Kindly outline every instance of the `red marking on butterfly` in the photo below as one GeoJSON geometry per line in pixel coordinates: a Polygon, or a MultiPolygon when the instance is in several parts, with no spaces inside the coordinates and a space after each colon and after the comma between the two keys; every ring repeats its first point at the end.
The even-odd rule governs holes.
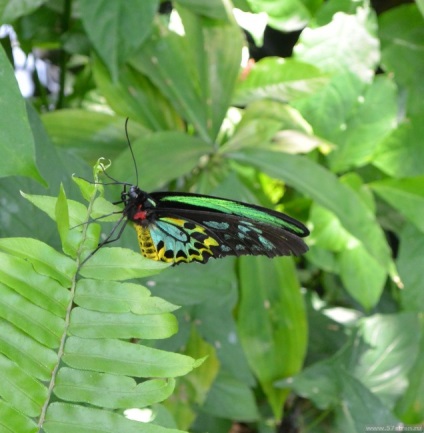
{"type": "Polygon", "coordinates": [[[134,220],[145,220],[147,217],[147,212],[144,210],[139,209],[141,208],[139,205],[137,212],[134,214],[133,219],[134,220]]]}

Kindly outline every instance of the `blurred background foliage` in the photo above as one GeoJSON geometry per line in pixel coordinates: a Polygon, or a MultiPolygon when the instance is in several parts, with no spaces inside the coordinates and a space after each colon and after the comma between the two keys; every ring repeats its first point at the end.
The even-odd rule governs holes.
{"type": "MultiPolygon", "coordinates": [[[[156,346],[197,357],[209,355],[203,366],[178,381],[173,396],[160,407],[161,416],[178,428],[195,432],[363,432],[366,426],[424,423],[424,337],[423,333],[424,267],[424,104],[424,1],[310,0],[177,0],[85,1],[7,0],[0,2],[1,41],[0,58],[0,202],[1,236],[32,236],[57,248],[61,247],[55,225],[20,196],[19,191],[57,196],[61,182],[70,198],[82,201],[71,174],[91,179],[92,166],[100,156],[112,160],[110,174],[123,182],[137,182],[124,131],[125,117],[130,117],[128,130],[140,174],[139,185],[143,190],[179,190],[220,196],[276,208],[304,221],[311,230],[310,251],[303,257],[274,259],[247,257],[176,266],[144,281],[154,294],[183,307],[177,311],[179,332],[156,346]]],[[[127,228],[118,244],[137,250],[135,232],[127,228]]],[[[105,188],[110,201],[118,201],[120,186],[105,188]]]]}

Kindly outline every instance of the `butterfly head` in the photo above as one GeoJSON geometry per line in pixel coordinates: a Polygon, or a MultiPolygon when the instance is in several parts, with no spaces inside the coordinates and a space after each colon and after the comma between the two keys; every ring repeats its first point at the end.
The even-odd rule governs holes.
{"type": "Polygon", "coordinates": [[[149,221],[152,214],[152,210],[156,207],[156,203],[150,196],[150,195],[136,186],[132,185],[127,192],[125,187],[121,194],[121,199],[125,206],[124,210],[124,214],[129,220],[141,225],[148,224],[149,221]]]}

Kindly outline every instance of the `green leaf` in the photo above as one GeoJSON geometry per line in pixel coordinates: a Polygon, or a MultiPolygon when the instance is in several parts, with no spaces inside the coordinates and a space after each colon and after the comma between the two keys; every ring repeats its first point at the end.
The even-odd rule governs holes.
{"type": "Polygon", "coordinates": [[[307,333],[305,312],[302,298],[293,263],[289,258],[270,260],[259,258],[241,257],[240,262],[240,274],[241,302],[239,307],[237,323],[241,341],[249,363],[266,395],[274,413],[274,417],[278,419],[281,415],[281,410],[288,392],[274,387],[274,382],[297,373],[302,365],[305,354],[307,341],[307,333]]]}
{"type": "Polygon", "coordinates": [[[129,375],[139,377],[174,377],[184,375],[197,366],[197,361],[189,357],[182,355],[135,344],[124,341],[108,339],[94,339],[74,337],[69,337],[66,344],[63,360],[68,366],[84,370],[89,370],[115,374],[120,375],[129,375]]]}
{"type": "MultiPolygon", "coordinates": [[[[40,195],[36,195],[28,194],[21,192],[22,196],[28,200],[34,205],[47,214],[53,221],[57,222],[56,218],[56,214],[57,198],[48,196],[40,195]]],[[[84,205],[76,201],[68,200],[67,205],[68,205],[70,226],[78,226],[84,223],[84,219],[86,218],[87,214],[87,210],[84,205]]]]}
{"type": "Polygon", "coordinates": [[[372,77],[372,72],[378,65],[380,56],[379,47],[379,42],[374,33],[376,26],[374,14],[369,9],[364,7],[357,10],[356,15],[350,15],[340,12],[334,15],[332,20],[329,24],[316,28],[308,28],[302,31],[298,44],[294,47],[294,58],[315,65],[324,71],[336,74],[349,71],[360,77],[362,81],[369,82],[372,77]]]}
{"type": "Polygon", "coordinates": [[[292,32],[300,30],[306,26],[310,19],[314,10],[320,5],[321,1],[319,0],[287,0],[283,2],[272,0],[247,0],[249,5],[255,13],[266,13],[268,17],[268,25],[283,32],[292,32]]]}
{"type": "Polygon", "coordinates": [[[80,270],[80,274],[84,277],[102,280],[118,281],[144,277],[150,275],[154,274],[168,267],[169,264],[144,258],[141,254],[130,250],[116,247],[112,248],[103,247],[87,261],[80,270]]]}
{"type": "Polygon", "coordinates": [[[421,217],[424,213],[424,176],[419,176],[402,179],[386,179],[368,184],[379,196],[402,214],[406,218],[416,226],[420,231],[424,232],[424,221],[421,217]]]}
{"type": "Polygon", "coordinates": [[[54,402],[49,409],[44,426],[45,433],[74,433],[77,431],[80,433],[91,433],[94,431],[104,433],[112,431],[117,432],[122,431],[126,433],[185,433],[175,429],[167,429],[156,425],[138,422],[130,420],[117,413],[102,410],[93,408],[58,402],[54,402]]]}
{"type": "Polygon", "coordinates": [[[341,251],[338,257],[340,276],[346,289],[352,297],[360,303],[364,308],[368,310],[375,306],[379,300],[384,288],[387,277],[387,270],[376,261],[362,245],[352,245],[341,251]]]}
{"type": "Polygon", "coordinates": [[[174,389],[176,382],[172,379],[153,379],[137,384],[135,380],[129,377],[77,370],[64,367],[58,373],[55,389],[55,394],[62,399],[69,401],[87,403],[105,408],[126,408],[134,406],[140,408],[162,401],[170,396],[174,389]]]}
{"type": "Polygon", "coordinates": [[[57,348],[59,345],[61,334],[63,332],[64,324],[63,320],[49,312],[35,305],[12,290],[5,285],[0,283],[0,291],[1,295],[0,308],[0,317],[9,322],[27,334],[32,338],[48,348],[53,349],[57,348]]]}
{"type": "Polygon", "coordinates": [[[33,420],[30,419],[23,415],[21,411],[17,410],[11,406],[10,406],[2,400],[0,400],[0,426],[4,432],[8,432],[6,431],[16,432],[35,433],[39,431],[38,427],[33,420]]]}
{"type": "Polygon", "coordinates": [[[377,77],[370,85],[365,88],[361,95],[358,95],[357,100],[351,111],[347,114],[345,121],[340,127],[336,129],[331,137],[325,137],[338,145],[334,152],[330,153],[329,160],[332,168],[336,171],[344,171],[351,167],[362,166],[372,161],[375,152],[380,142],[386,138],[397,125],[398,110],[396,88],[393,82],[387,78],[377,77]],[[379,110],[375,109],[379,106],[379,110]]]}
{"type": "Polygon", "coordinates": [[[408,384],[408,375],[418,355],[418,348],[422,337],[421,332],[417,332],[420,328],[420,322],[417,314],[409,312],[387,315],[377,315],[361,320],[359,327],[360,335],[368,348],[361,357],[358,363],[354,366],[355,376],[388,406],[391,408],[396,404],[397,400],[403,396],[408,384]]]}
{"type": "Polygon", "coordinates": [[[96,49],[106,64],[114,80],[117,80],[119,66],[123,64],[141,45],[151,32],[153,19],[158,8],[159,4],[159,0],[134,0],[130,3],[122,2],[109,2],[106,0],[92,0],[91,2],[80,2],[80,10],[81,18],[88,36],[96,49]],[[95,27],[91,24],[95,22],[95,27]]]}
{"type": "Polygon", "coordinates": [[[211,142],[215,139],[228,108],[236,78],[239,70],[242,41],[240,29],[233,22],[213,21],[194,14],[179,8],[185,28],[186,36],[180,36],[159,24],[151,37],[132,60],[131,65],[148,76],[169,100],[175,109],[183,116],[185,120],[191,123],[201,138],[207,142],[211,142]],[[208,50],[203,49],[207,44],[208,50]],[[232,43],[228,44],[229,39],[232,43]]]}
{"type": "Polygon", "coordinates": [[[0,393],[3,399],[16,407],[20,407],[23,413],[33,417],[37,416],[47,395],[47,389],[39,382],[4,356],[0,355],[0,379],[3,385],[0,393]]]}
{"type": "Polygon", "coordinates": [[[144,287],[137,284],[129,283],[108,282],[107,285],[104,281],[98,280],[81,279],[77,284],[77,288],[74,302],[82,307],[92,310],[113,313],[120,313],[131,312],[135,314],[148,315],[170,312],[180,308],[158,297],[152,297],[150,291],[144,287]]]}
{"type": "Polygon", "coordinates": [[[202,0],[177,0],[176,3],[183,6],[192,12],[207,17],[214,19],[221,20],[228,20],[229,14],[228,10],[228,5],[226,5],[220,0],[209,0],[207,3],[202,0]]]}
{"type": "Polygon", "coordinates": [[[418,353],[415,363],[409,372],[408,377],[409,386],[397,402],[396,407],[396,412],[406,424],[420,424],[422,420],[422,409],[424,406],[424,338],[422,330],[421,332],[421,337],[419,345],[416,349],[418,353]]]}
{"type": "Polygon", "coordinates": [[[0,253],[0,261],[2,265],[0,269],[1,281],[10,288],[44,310],[49,311],[59,317],[64,315],[69,299],[69,292],[65,289],[56,281],[48,277],[33,272],[31,263],[23,258],[15,257],[9,254],[0,253]],[[27,275],[32,275],[31,279],[27,279],[27,275]]]}
{"type": "Polygon", "coordinates": [[[68,240],[69,228],[70,228],[69,221],[69,211],[67,203],[66,195],[62,184],[56,204],[55,209],[55,220],[57,223],[58,231],[61,239],[63,251],[68,255],[75,256],[76,250],[68,240]]]}
{"type": "Polygon", "coordinates": [[[400,294],[400,298],[401,304],[405,310],[421,312],[424,304],[424,292],[422,288],[424,287],[424,274],[420,271],[422,263],[422,258],[424,254],[424,240],[421,231],[411,224],[407,224],[400,233],[400,246],[397,263],[401,280],[403,285],[403,289],[400,294]]]}
{"type": "Polygon", "coordinates": [[[423,17],[418,8],[420,3],[416,2],[411,4],[404,4],[386,11],[379,16],[379,34],[381,43],[382,55],[382,67],[388,74],[393,74],[396,81],[403,87],[407,88],[408,96],[406,101],[408,112],[416,115],[423,112],[422,104],[422,100],[424,96],[424,88],[421,77],[424,72],[424,61],[422,56],[416,54],[424,49],[423,34],[423,17]]]}
{"type": "MultiPolygon", "coordinates": [[[[175,131],[157,132],[145,138],[141,138],[132,143],[134,153],[140,177],[139,181],[142,188],[148,191],[152,189],[156,189],[172,180],[191,172],[199,163],[200,158],[211,151],[211,146],[199,138],[190,136],[185,133],[175,131]]],[[[110,171],[112,176],[124,182],[128,182],[135,184],[137,180],[131,153],[128,148],[120,157],[115,160],[110,171]]]]}
{"type": "Polygon", "coordinates": [[[28,2],[27,0],[15,0],[13,1],[3,1],[0,7],[0,22],[3,24],[7,23],[12,24],[16,20],[22,16],[29,15],[48,0],[33,0],[28,2]]]}
{"type": "Polygon", "coordinates": [[[412,117],[400,125],[384,140],[379,145],[373,158],[373,164],[384,172],[394,177],[406,177],[419,176],[424,174],[424,154],[421,150],[422,143],[422,139],[424,132],[424,115],[416,117],[412,117]]]}
{"type": "Polygon", "coordinates": [[[328,80],[319,69],[310,64],[290,59],[285,59],[278,57],[266,57],[253,65],[245,78],[239,78],[233,100],[234,105],[245,105],[256,100],[262,100],[265,98],[279,101],[285,103],[307,96],[314,93],[323,87],[328,80]]]}
{"type": "Polygon", "coordinates": [[[204,406],[204,410],[209,413],[223,418],[236,419],[248,422],[258,420],[259,416],[252,391],[242,382],[235,379],[226,373],[221,371],[215,381],[209,392],[204,406]]]}
{"type": "Polygon", "coordinates": [[[30,177],[45,185],[45,181],[41,176],[36,166],[35,160],[34,141],[28,121],[25,103],[20,93],[18,85],[15,78],[13,69],[2,47],[0,47],[0,72],[2,79],[2,96],[0,99],[0,112],[3,114],[0,117],[0,147],[2,155],[0,163],[0,178],[13,175],[26,176],[30,177]]]}
{"type": "Polygon", "coordinates": [[[81,308],[74,308],[71,317],[72,322],[69,328],[69,332],[73,335],[85,338],[103,338],[107,336],[111,338],[130,339],[128,338],[151,339],[156,339],[167,338],[176,333],[177,329],[177,323],[174,315],[162,313],[160,314],[140,315],[129,313],[109,313],[92,311],[81,308]]]}
{"type": "Polygon", "coordinates": [[[333,409],[336,417],[336,431],[344,431],[353,433],[366,431],[367,426],[373,425],[377,426],[391,424],[395,425],[397,421],[391,413],[374,394],[346,370],[337,364],[337,359],[330,359],[313,365],[294,378],[292,384],[293,388],[297,394],[305,398],[311,399],[316,406],[321,409],[333,409]]]}
{"type": "Polygon", "coordinates": [[[52,371],[57,361],[57,354],[32,338],[27,334],[21,331],[10,323],[4,320],[0,320],[0,352],[33,377],[42,381],[46,381],[50,380],[52,371]]]}
{"type": "MultiPolygon", "coordinates": [[[[166,99],[147,77],[137,71],[133,68],[127,65],[122,66],[119,71],[119,81],[114,81],[110,76],[106,67],[100,60],[95,58],[93,66],[93,72],[96,83],[101,93],[103,94],[111,108],[122,117],[129,117],[150,130],[156,131],[165,130],[181,130],[184,126],[181,118],[166,99]],[[130,93],[127,89],[131,89],[130,93]]],[[[129,134],[134,133],[131,121],[129,127],[129,134]]],[[[146,135],[147,131],[144,131],[136,136],[142,136],[146,135]]],[[[124,140],[124,134],[120,135],[124,140]]]]}
{"type": "Polygon", "coordinates": [[[231,155],[242,162],[247,162],[257,167],[272,177],[284,180],[312,198],[317,202],[337,216],[345,229],[353,236],[357,238],[384,269],[388,270],[390,262],[390,252],[384,235],[373,214],[367,206],[354,191],[340,182],[334,175],[322,167],[304,157],[262,150],[246,149],[241,153],[231,155]]]}
{"type": "Polygon", "coordinates": [[[22,258],[31,263],[35,270],[42,275],[49,276],[58,281],[64,286],[69,286],[71,283],[71,277],[75,274],[76,268],[75,262],[42,242],[35,239],[27,238],[4,238],[0,240],[0,250],[1,250],[16,256],[22,258]]]}
{"type": "MultiPolygon", "coordinates": [[[[102,113],[79,109],[63,109],[63,110],[47,112],[42,115],[42,121],[49,135],[57,147],[67,150],[79,155],[84,159],[88,161],[96,161],[100,156],[114,160],[123,150],[127,149],[128,145],[125,134],[125,118],[102,113]]],[[[129,137],[131,142],[140,136],[146,134],[146,129],[139,124],[133,121],[137,118],[131,117],[128,128],[129,137]]]]}

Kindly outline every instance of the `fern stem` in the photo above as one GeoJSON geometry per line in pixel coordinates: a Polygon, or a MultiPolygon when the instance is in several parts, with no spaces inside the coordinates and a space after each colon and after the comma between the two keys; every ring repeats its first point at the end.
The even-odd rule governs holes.
{"type": "MultiPolygon", "coordinates": [[[[70,324],[70,318],[74,303],[75,294],[76,290],[77,278],[81,264],[81,254],[83,250],[84,243],[87,237],[88,224],[84,224],[82,234],[82,239],[78,249],[76,259],[77,269],[72,279],[72,282],[70,290],[70,299],[66,310],[64,331],[61,337],[60,344],[58,350],[58,360],[52,372],[52,374],[48,389],[48,392],[43,406],[41,412],[37,427],[38,427],[38,433],[41,433],[41,430],[45,421],[47,410],[50,403],[57,376],[63,355],[64,355],[64,349],[68,335],[68,331],[70,324]]],[[[99,187],[97,183],[94,183],[95,187],[92,196],[91,196],[87,210],[87,222],[91,214],[95,198],[97,197],[98,189],[99,187]]]]}

